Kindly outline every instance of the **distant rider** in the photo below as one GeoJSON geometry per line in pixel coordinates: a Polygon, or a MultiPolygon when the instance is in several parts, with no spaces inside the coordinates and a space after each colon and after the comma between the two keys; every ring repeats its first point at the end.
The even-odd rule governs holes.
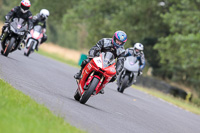
{"type": "Polygon", "coordinates": [[[137,57],[138,61],[139,59],[140,68],[139,66],[138,76],[141,75],[142,75],[142,70],[144,69],[145,65],[145,57],[143,52],[144,48],[143,44],[139,43],[135,43],[134,46],[134,47],[126,49],[126,56],[132,56],[137,57]]]}
{"type": "MultiPolygon", "coordinates": [[[[89,55],[87,59],[83,60],[81,66],[81,70],[76,74],[74,76],[75,79],[79,79],[81,78],[81,74],[83,69],[90,61],[93,57],[98,56],[102,52],[112,52],[116,59],[117,57],[116,69],[117,75],[122,70],[124,61],[125,51],[124,47],[125,43],[127,40],[127,36],[125,32],[123,31],[116,31],[113,36],[112,38],[104,38],[98,41],[95,46],[94,46],[88,51],[89,55]]],[[[114,76],[111,80],[110,82],[113,82],[116,78],[116,76],[114,76]]],[[[103,94],[104,92],[103,88],[100,92],[101,93],[103,94]]]]}
{"type": "Polygon", "coordinates": [[[22,0],[20,6],[17,6],[10,11],[5,17],[5,22],[3,27],[2,28],[2,33],[0,37],[0,41],[3,37],[3,35],[5,30],[8,26],[9,23],[15,18],[21,18],[28,22],[28,30],[31,30],[33,26],[32,19],[32,14],[29,10],[29,9],[31,5],[30,1],[28,0],[22,0]]]}
{"type": "MultiPolygon", "coordinates": [[[[33,17],[33,22],[34,26],[39,25],[41,25],[43,29],[43,33],[44,31],[43,36],[43,37],[41,41],[41,44],[47,40],[47,35],[45,34],[46,32],[46,22],[50,14],[48,10],[47,9],[43,9],[39,12],[41,13],[39,13],[33,17]]],[[[36,47],[37,52],[38,51],[38,47],[36,47]]]]}

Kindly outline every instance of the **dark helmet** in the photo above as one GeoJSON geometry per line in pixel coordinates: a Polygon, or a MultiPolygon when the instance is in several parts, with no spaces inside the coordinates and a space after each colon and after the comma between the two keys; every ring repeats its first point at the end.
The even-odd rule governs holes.
{"type": "Polygon", "coordinates": [[[22,12],[25,13],[28,11],[31,5],[30,1],[28,0],[22,0],[21,3],[20,7],[22,12]]]}

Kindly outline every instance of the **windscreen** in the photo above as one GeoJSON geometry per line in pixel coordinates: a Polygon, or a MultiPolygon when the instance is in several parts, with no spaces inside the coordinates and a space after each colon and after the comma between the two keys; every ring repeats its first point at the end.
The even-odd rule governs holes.
{"type": "Polygon", "coordinates": [[[14,28],[19,31],[23,31],[27,29],[27,25],[25,20],[21,18],[14,18],[10,25],[14,28]]]}
{"type": "Polygon", "coordinates": [[[40,33],[42,33],[42,27],[40,25],[36,25],[35,27],[34,25],[34,31],[36,31],[40,33]]]}
{"type": "Polygon", "coordinates": [[[114,55],[110,52],[104,52],[106,53],[102,52],[103,68],[104,66],[104,68],[109,66],[113,64],[115,61],[114,55]]]}

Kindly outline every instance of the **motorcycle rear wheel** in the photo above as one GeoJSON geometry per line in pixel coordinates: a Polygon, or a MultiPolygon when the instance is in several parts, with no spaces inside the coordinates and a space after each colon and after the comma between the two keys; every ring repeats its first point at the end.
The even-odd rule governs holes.
{"type": "Polygon", "coordinates": [[[99,79],[94,77],[89,86],[87,90],[85,90],[85,91],[81,97],[80,99],[80,103],[85,104],[88,100],[92,94],[95,90],[95,89],[99,82],[99,79]]]}

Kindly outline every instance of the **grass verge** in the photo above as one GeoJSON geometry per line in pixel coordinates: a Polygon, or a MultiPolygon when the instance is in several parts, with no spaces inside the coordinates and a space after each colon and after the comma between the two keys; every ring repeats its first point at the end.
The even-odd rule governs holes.
{"type": "Polygon", "coordinates": [[[12,86],[0,79],[0,133],[79,133],[84,132],[70,125],[63,120],[65,119],[56,116],[44,106],[37,103],[28,96],[27,96],[21,92],[13,88],[12,86]]]}
{"type": "MultiPolygon", "coordinates": [[[[177,106],[184,109],[194,113],[200,115],[200,109],[199,107],[195,105],[190,102],[185,101],[181,99],[176,98],[170,95],[167,95],[159,91],[152,89],[150,89],[138,86],[133,85],[134,88],[147,93],[156,97],[160,98],[177,106]]],[[[72,66],[79,67],[78,64],[71,60],[68,60],[63,58],[59,55],[53,54],[55,55],[46,52],[44,51],[39,51],[38,53],[43,55],[54,59],[70,65],[72,66]]]]}
{"type": "Polygon", "coordinates": [[[200,115],[200,107],[197,106],[193,104],[192,103],[182,99],[174,97],[168,94],[165,94],[159,91],[154,89],[150,89],[139,86],[133,85],[132,87],[139,90],[147,93],[158,98],[160,98],[179,107],[186,110],[194,113],[200,115]]]}

